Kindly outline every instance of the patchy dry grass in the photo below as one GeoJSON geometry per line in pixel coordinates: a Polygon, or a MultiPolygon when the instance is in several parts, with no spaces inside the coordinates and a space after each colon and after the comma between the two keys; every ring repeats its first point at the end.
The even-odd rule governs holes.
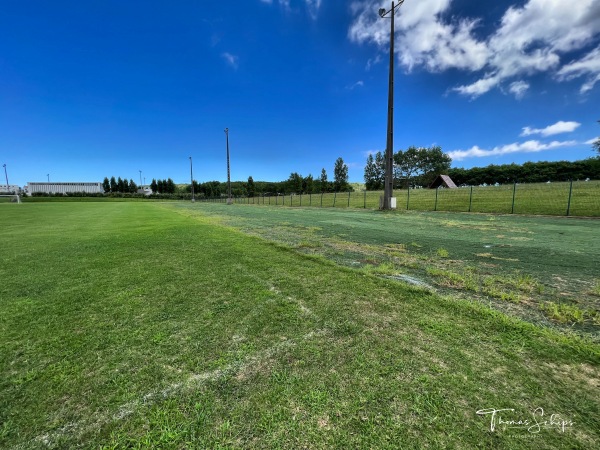
{"type": "MultiPolygon", "coordinates": [[[[538,407],[575,423],[563,431],[553,427],[543,430],[535,442],[537,448],[593,448],[600,438],[597,424],[600,348],[590,340],[526,323],[459,295],[473,282],[472,294],[487,298],[481,290],[486,285],[521,293],[521,302],[497,301],[515,308],[527,307],[526,297],[536,298],[539,276],[501,276],[499,269],[460,262],[460,246],[390,237],[384,245],[373,238],[379,224],[362,215],[351,222],[329,214],[331,225],[314,223],[296,231],[293,218],[284,218],[274,241],[250,236],[224,224],[221,215],[249,211],[251,207],[204,209],[204,205],[139,203],[33,203],[10,209],[5,217],[0,320],[0,447],[7,448],[475,448],[522,449],[532,446],[527,431],[502,428],[489,432],[490,420],[475,413],[484,408],[514,408],[513,417],[531,418],[538,407]],[[464,288],[431,290],[390,280],[391,275],[445,281],[454,277],[464,288]],[[364,227],[363,241],[355,239],[351,226],[364,227]],[[436,249],[446,247],[453,259],[437,257],[436,249]],[[322,247],[301,244],[322,241],[322,247]]],[[[261,234],[273,217],[265,217],[259,227],[248,215],[240,221],[246,232],[261,234]]],[[[392,214],[384,226],[396,225],[392,214]]]]}

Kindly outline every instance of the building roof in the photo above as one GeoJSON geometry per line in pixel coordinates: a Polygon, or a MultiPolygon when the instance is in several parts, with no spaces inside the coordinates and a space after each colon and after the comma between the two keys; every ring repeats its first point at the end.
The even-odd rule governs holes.
{"type": "Polygon", "coordinates": [[[429,187],[433,189],[437,188],[441,186],[448,188],[457,188],[456,184],[453,181],[448,175],[438,175],[429,187]]]}

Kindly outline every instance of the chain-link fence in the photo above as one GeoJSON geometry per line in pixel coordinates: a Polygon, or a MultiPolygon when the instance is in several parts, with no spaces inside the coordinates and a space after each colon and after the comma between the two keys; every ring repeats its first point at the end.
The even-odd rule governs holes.
{"type": "MultiPolygon", "coordinates": [[[[555,183],[529,184],[517,183],[510,185],[461,187],[453,189],[440,188],[436,189],[394,190],[398,210],[476,212],[487,213],[580,216],[600,217],[600,180],[555,183]]],[[[349,192],[306,194],[267,194],[250,197],[237,197],[232,200],[236,203],[271,206],[308,207],[362,208],[377,209],[383,192],[379,191],[349,192]]],[[[225,203],[227,199],[223,197],[208,199],[202,197],[199,201],[225,203]]]]}

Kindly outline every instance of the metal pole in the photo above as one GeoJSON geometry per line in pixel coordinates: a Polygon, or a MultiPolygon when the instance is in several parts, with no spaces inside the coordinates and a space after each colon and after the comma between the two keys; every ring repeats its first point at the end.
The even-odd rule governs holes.
{"type": "Polygon", "coordinates": [[[309,193],[309,206],[312,206],[312,193],[309,193]]]}
{"type": "MultiPolygon", "coordinates": [[[[394,91],[394,50],[395,12],[396,6],[393,0],[391,8],[386,14],[384,9],[380,10],[380,16],[384,18],[387,14],[391,14],[390,39],[389,70],[388,93],[388,108],[387,131],[385,176],[384,191],[384,196],[382,208],[383,210],[391,209],[391,199],[393,196],[393,113],[394,91]]],[[[399,6],[404,2],[402,1],[397,5],[399,6]]]]}
{"type": "Polygon", "coordinates": [[[364,194],[364,209],[366,209],[366,200],[367,192],[365,189],[364,194]]]}
{"type": "Polygon", "coordinates": [[[351,191],[349,191],[348,194],[348,209],[350,206],[350,199],[351,191]]]}
{"type": "Polygon", "coordinates": [[[515,181],[514,183],[513,190],[512,205],[511,210],[511,214],[514,214],[515,199],[516,193],[517,182],[515,181]]]}
{"type": "Polygon", "coordinates": [[[228,132],[228,127],[224,130],[226,135],[227,157],[227,176],[228,182],[227,180],[228,198],[227,203],[230,204],[232,203],[231,196],[231,192],[230,171],[230,155],[229,151],[228,132]]]}
{"type": "Polygon", "coordinates": [[[191,156],[189,157],[190,163],[190,168],[191,186],[191,201],[194,202],[195,202],[195,197],[193,179],[193,167],[192,158],[191,156]]]}
{"type": "Polygon", "coordinates": [[[143,171],[139,170],[140,176],[140,184],[142,184],[142,172],[143,171]]]}
{"type": "Polygon", "coordinates": [[[435,201],[434,211],[437,211],[438,195],[439,188],[440,187],[436,188],[436,192],[435,201]]]}
{"type": "Polygon", "coordinates": [[[407,204],[406,209],[409,210],[410,191],[410,184],[409,184],[407,192],[407,204]]]}
{"type": "Polygon", "coordinates": [[[9,183],[7,173],[7,165],[5,164],[3,164],[3,169],[4,167],[6,181],[7,191],[8,193],[9,187],[9,183]]]}
{"type": "Polygon", "coordinates": [[[570,181],[570,187],[569,192],[568,203],[567,207],[566,216],[569,216],[570,214],[570,210],[572,194],[573,182],[572,178],[570,181]]]}
{"type": "Polygon", "coordinates": [[[470,187],[470,192],[469,207],[468,212],[471,212],[472,206],[472,200],[473,190],[473,186],[470,187]]]}
{"type": "Polygon", "coordinates": [[[49,179],[49,174],[47,174],[47,178],[48,184],[50,182],[49,179]]]}
{"type": "Polygon", "coordinates": [[[321,198],[320,207],[322,207],[323,201],[323,191],[321,194],[321,198]]]}
{"type": "Polygon", "coordinates": [[[336,202],[336,198],[337,190],[336,192],[335,190],[334,195],[333,207],[335,207],[336,202]]]}

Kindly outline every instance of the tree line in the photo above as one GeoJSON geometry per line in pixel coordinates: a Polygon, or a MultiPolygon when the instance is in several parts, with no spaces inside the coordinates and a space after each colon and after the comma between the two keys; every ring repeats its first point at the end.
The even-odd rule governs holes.
{"type": "MultiPolygon", "coordinates": [[[[340,156],[334,163],[334,180],[329,182],[327,171],[323,167],[318,178],[314,178],[312,174],[304,176],[297,172],[292,172],[286,181],[274,182],[255,181],[251,175],[246,182],[236,181],[231,183],[231,192],[233,197],[246,196],[268,195],[313,194],[331,192],[347,192],[353,189],[348,180],[348,167],[340,156]]],[[[194,194],[210,198],[223,196],[227,195],[227,182],[211,181],[200,183],[194,180],[194,194]]],[[[191,185],[188,184],[184,189],[186,193],[191,193],[191,185]]]]}
{"type": "MultiPolygon", "coordinates": [[[[393,154],[393,182],[394,188],[404,188],[417,185],[426,186],[430,185],[439,174],[445,174],[450,170],[451,158],[443,152],[440,146],[433,146],[428,148],[411,146],[405,151],[399,150],[393,154]]],[[[380,151],[374,154],[369,154],[364,172],[365,185],[367,190],[384,190],[386,161],[384,154],[380,151]]]]}
{"type": "Polygon", "coordinates": [[[152,179],[150,186],[153,193],[164,194],[175,194],[177,190],[177,187],[172,179],[168,178],[169,179],[158,179],[160,180],[152,179]]]}
{"type": "Polygon", "coordinates": [[[138,188],[135,182],[131,179],[128,181],[120,177],[119,176],[117,180],[113,175],[111,178],[105,177],[102,184],[105,193],[136,193],[138,188]]]}
{"type": "Polygon", "coordinates": [[[589,158],[584,160],[574,161],[559,161],[553,162],[543,161],[520,164],[489,165],[485,167],[474,167],[469,169],[459,168],[450,169],[447,173],[457,185],[472,185],[493,184],[497,183],[504,184],[516,182],[528,183],[551,182],[557,182],[573,180],[600,179],[600,158],[589,158]]]}
{"type": "MultiPolygon", "coordinates": [[[[593,147],[598,153],[598,157],[575,161],[562,161],[552,162],[544,161],[519,164],[489,165],[485,167],[461,168],[451,168],[451,158],[438,146],[426,148],[409,147],[406,151],[400,150],[393,154],[394,164],[393,173],[395,189],[411,186],[429,186],[439,174],[449,175],[456,185],[506,184],[516,182],[536,183],[543,182],[556,182],[572,180],[600,179],[600,139],[594,142],[593,147]]],[[[367,190],[384,190],[385,172],[385,155],[381,152],[368,155],[364,173],[365,186],[367,190]]]]}

